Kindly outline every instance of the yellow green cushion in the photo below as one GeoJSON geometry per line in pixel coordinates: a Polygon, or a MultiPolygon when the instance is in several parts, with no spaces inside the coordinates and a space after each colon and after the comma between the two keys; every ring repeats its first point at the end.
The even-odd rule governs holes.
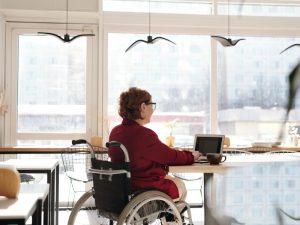
{"type": "Polygon", "coordinates": [[[18,195],[20,190],[20,175],[19,173],[14,166],[10,165],[8,165],[0,164],[0,196],[4,196],[8,198],[17,198],[18,195]]]}

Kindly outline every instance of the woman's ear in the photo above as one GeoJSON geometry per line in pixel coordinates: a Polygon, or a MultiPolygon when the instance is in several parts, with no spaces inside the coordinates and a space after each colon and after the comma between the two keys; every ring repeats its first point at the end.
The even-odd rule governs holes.
{"type": "Polygon", "coordinates": [[[140,110],[145,110],[146,106],[145,102],[144,104],[143,102],[140,107],[142,109],[140,110]]]}
{"type": "Polygon", "coordinates": [[[146,104],[144,103],[143,102],[140,106],[140,114],[142,119],[144,119],[144,113],[146,108],[146,104]]]}

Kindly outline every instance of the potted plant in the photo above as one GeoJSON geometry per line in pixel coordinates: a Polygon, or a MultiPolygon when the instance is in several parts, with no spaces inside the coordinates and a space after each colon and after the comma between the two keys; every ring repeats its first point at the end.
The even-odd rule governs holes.
{"type": "Polygon", "coordinates": [[[289,141],[292,146],[298,146],[298,136],[299,138],[298,131],[298,127],[297,129],[296,124],[293,123],[289,123],[288,125],[288,129],[289,139],[290,139],[289,141]]]}
{"type": "Polygon", "coordinates": [[[173,135],[173,130],[177,125],[178,119],[175,119],[171,121],[167,123],[166,122],[166,127],[169,128],[169,136],[166,137],[166,145],[170,147],[174,147],[175,141],[175,137],[173,135]]]}

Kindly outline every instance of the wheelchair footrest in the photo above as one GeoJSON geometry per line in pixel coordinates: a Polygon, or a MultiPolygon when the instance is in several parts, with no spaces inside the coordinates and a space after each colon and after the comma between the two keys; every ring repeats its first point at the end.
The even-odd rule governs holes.
{"type": "Polygon", "coordinates": [[[190,208],[202,208],[203,206],[203,204],[201,203],[189,203],[190,208]]]}

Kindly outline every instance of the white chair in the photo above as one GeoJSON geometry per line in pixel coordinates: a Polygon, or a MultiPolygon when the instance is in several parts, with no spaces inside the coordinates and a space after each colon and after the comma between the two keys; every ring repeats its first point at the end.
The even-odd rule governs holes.
{"type": "Polygon", "coordinates": [[[76,193],[81,192],[86,192],[85,187],[79,186],[81,187],[78,187],[80,182],[83,184],[85,184],[91,181],[92,181],[92,174],[88,171],[91,167],[91,162],[90,151],[87,145],[75,145],[77,146],[72,146],[65,149],[65,151],[61,154],[63,165],[64,171],[66,175],[70,180],[68,203],[67,207],[69,207],[70,192],[70,188],[72,187],[73,193],[72,207],[74,205],[74,201],[75,199],[76,193]]]}

